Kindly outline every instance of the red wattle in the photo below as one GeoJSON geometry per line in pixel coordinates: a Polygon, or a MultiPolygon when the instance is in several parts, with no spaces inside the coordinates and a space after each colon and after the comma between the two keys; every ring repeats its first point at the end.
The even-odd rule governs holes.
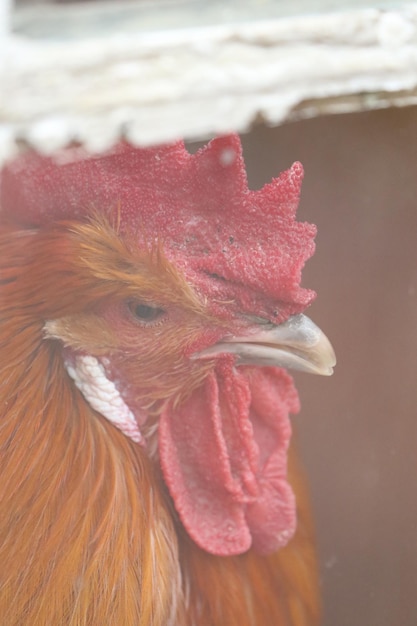
{"type": "Polygon", "coordinates": [[[230,555],[243,553],[252,546],[259,552],[271,552],[286,544],[295,530],[296,519],[294,495],[287,481],[287,452],[291,432],[289,413],[298,411],[298,397],[289,374],[276,368],[235,368],[228,358],[220,361],[201,386],[177,409],[169,405],[161,416],[159,428],[159,444],[161,463],[165,479],[182,523],[193,540],[203,549],[216,555],[230,555]]]}

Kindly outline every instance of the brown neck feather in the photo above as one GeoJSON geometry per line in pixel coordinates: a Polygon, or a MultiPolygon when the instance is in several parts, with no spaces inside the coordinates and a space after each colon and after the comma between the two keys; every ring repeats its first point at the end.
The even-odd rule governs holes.
{"type": "Polygon", "coordinates": [[[90,409],[66,374],[59,343],[44,340],[42,334],[43,320],[30,318],[32,299],[27,286],[31,259],[24,256],[32,237],[30,233],[17,236],[4,235],[0,241],[0,476],[2,486],[0,498],[0,563],[8,565],[0,567],[0,613],[2,622],[11,626],[25,624],[49,625],[134,624],[177,625],[176,612],[181,610],[181,575],[179,570],[176,534],[159,481],[145,454],[137,446],[90,409]]]}
{"type": "MultiPolygon", "coordinates": [[[[2,382],[1,404],[4,408],[0,423],[0,474],[3,487],[0,508],[0,562],[8,564],[0,573],[0,614],[6,624],[137,624],[174,624],[176,598],[181,598],[176,533],[157,480],[144,454],[119,432],[91,411],[77,391],[72,390],[58,351],[40,343],[34,360],[31,354],[16,367],[3,366],[0,375],[2,382]]],[[[3,341],[0,355],[13,354],[13,341],[9,341],[8,351],[3,341]]]]}

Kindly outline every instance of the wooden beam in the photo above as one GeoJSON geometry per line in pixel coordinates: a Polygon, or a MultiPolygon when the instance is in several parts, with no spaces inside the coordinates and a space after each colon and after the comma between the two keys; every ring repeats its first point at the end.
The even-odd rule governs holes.
{"type": "Polygon", "coordinates": [[[325,114],[413,104],[417,101],[417,4],[413,2],[365,4],[359,1],[339,2],[316,3],[300,0],[290,3],[250,0],[244,3],[222,0],[206,3],[170,0],[150,3],[141,1],[45,3],[34,0],[17,4],[13,17],[13,32],[3,39],[0,54],[0,160],[11,156],[28,144],[48,154],[74,140],[99,153],[123,136],[137,145],[147,145],[183,138],[193,140],[231,131],[246,132],[257,119],[275,125],[291,120],[325,114]]]}

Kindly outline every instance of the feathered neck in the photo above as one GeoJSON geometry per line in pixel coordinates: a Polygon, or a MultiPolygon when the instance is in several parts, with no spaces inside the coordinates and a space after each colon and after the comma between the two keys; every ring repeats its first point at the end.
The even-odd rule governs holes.
{"type": "Polygon", "coordinates": [[[0,237],[0,404],[2,408],[0,423],[0,479],[3,485],[0,501],[0,561],[7,564],[0,575],[0,613],[5,623],[74,624],[136,623],[162,625],[177,623],[176,601],[181,597],[176,535],[158,478],[141,450],[91,410],[69,379],[64,368],[59,343],[43,340],[41,320],[31,319],[30,295],[25,287],[30,258],[24,258],[32,233],[9,234],[0,237]]]}

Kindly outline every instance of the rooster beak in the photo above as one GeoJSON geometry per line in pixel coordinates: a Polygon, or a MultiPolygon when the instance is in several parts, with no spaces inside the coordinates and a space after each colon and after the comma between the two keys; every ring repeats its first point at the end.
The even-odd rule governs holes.
{"type": "Polygon", "coordinates": [[[218,343],[193,355],[193,359],[208,358],[227,353],[235,355],[237,359],[237,365],[251,364],[259,366],[275,366],[328,376],[332,374],[336,361],[335,353],[331,344],[327,337],[313,321],[305,315],[300,314],[291,317],[285,322],[279,325],[271,325],[247,336],[240,336],[223,339],[218,343]]]}

